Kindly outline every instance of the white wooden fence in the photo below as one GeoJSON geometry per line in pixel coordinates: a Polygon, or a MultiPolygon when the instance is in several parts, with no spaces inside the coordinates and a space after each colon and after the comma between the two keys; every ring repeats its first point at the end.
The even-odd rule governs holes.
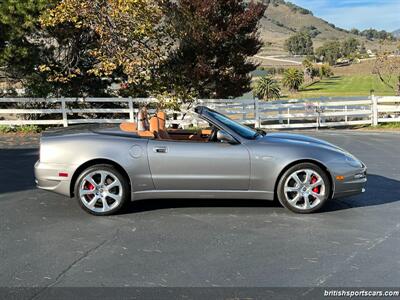
{"type": "MultiPolygon", "coordinates": [[[[198,105],[205,105],[227,115],[245,124],[251,124],[261,128],[272,129],[309,128],[330,127],[360,125],[376,125],[387,122],[400,122],[400,97],[373,97],[347,99],[335,98],[312,100],[297,100],[266,102],[255,99],[245,100],[198,100],[198,105]]],[[[13,98],[0,98],[0,125],[60,125],[67,126],[72,124],[91,123],[120,123],[127,120],[135,121],[139,106],[144,103],[154,103],[156,99],[146,98],[88,98],[84,99],[68,98],[47,99],[13,98]],[[46,119],[30,118],[25,117],[34,115],[46,116],[46,119]],[[103,105],[108,102],[111,108],[98,107],[103,105]],[[109,117],[104,118],[105,113],[109,117]],[[114,118],[109,118],[111,114],[114,118]]],[[[183,120],[169,122],[181,123],[182,126],[188,126],[193,123],[193,115],[190,111],[180,112],[168,111],[169,114],[178,113],[178,120],[183,118],[183,120]]]]}
{"type": "Polygon", "coordinates": [[[257,100],[243,100],[239,101],[225,100],[202,100],[201,103],[219,111],[247,124],[255,124],[257,127],[269,129],[312,128],[363,125],[371,125],[375,126],[380,123],[391,122],[400,122],[400,97],[382,97],[372,96],[363,98],[336,98],[306,99],[282,101],[266,102],[257,100]]]}

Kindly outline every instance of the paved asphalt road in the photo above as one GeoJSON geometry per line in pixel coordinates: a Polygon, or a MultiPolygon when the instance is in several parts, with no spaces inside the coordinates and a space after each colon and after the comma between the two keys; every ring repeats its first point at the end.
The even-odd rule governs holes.
{"type": "Polygon", "coordinates": [[[304,132],[329,141],[350,151],[366,163],[369,169],[369,180],[366,193],[355,197],[330,202],[323,212],[311,215],[298,215],[291,213],[274,203],[257,201],[181,200],[148,200],[131,204],[127,212],[118,216],[94,217],[81,210],[75,200],[35,189],[32,168],[38,154],[36,141],[15,141],[1,146],[0,159],[0,287],[50,287],[54,286],[99,287],[117,286],[166,287],[288,287],[400,287],[400,134],[340,131],[304,132]]]}

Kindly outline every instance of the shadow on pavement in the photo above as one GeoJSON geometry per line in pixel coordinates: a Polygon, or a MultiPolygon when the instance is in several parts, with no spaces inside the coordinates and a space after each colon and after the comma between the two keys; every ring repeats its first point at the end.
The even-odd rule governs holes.
{"type": "MultiPolygon", "coordinates": [[[[320,212],[323,213],[348,209],[359,207],[375,206],[400,201],[400,181],[377,175],[370,174],[368,177],[367,189],[365,193],[360,195],[342,199],[336,199],[328,202],[320,212]]],[[[130,203],[123,214],[136,213],[147,211],[174,208],[203,207],[282,207],[277,201],[247,200],[246,199],[240,200],[198,199],[153,199],[149,200],[142,200],[130,203]]]]}
{"type": "Polygon", "coordinates": [[[0,193],[18,192],[19,191],[29,190],[35,188],[34,175],[33,167],[35,163],[38,159],[39,155],[39,150],[35,148],[31,148],[27,149],[0,149],[0,193]]]}
{"type": "Polygon", "coordinates": [[[334,200],[327,204],[323,210],[323,212],[347,209],[361,207],[376,206],[395,202],[400,201],[400,181],[382,176],[373,174],[368,175],[368,180],[365,193],[356,196],[340,199],[334,200]]]}
{"type": "MultiPolygon", "coordinates": [[[[37,148],[31,148],[27,149],[0,149],[0,193],[5,193],[16,192],[35,189],[34,175],[33,168],[39,154],[37,148]]],[[[328,202],[321,212],[329,212],[360,207],[375,206],[400,201],[400,181],[378,175],[370,174],[368,177],[367,189],[365,193],[357,196],[341,199],[337,199],[328,202]]],[[[123,214],[135,213],[154,210],[185,207],[280,207],[280,204],[276,201],[248,200],[244,199],[240,200],[196,199],[153,199],[133,202],[129,204],[123,214]]]]}

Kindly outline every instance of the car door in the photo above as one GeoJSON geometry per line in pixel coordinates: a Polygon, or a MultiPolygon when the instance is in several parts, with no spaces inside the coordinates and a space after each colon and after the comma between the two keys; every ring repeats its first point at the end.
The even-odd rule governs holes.
{"type": "Polygon", "coordinates": [[[228,143],[212,142],[202,142],[182,141],[150,140],[148,144],[148,154],[150,169],[155,187],[159,190],[248,190],[249,186],[250,170],[250,164],[249,153],[247,149],[244,145],[240,144],[233,145],[228,143]]]}

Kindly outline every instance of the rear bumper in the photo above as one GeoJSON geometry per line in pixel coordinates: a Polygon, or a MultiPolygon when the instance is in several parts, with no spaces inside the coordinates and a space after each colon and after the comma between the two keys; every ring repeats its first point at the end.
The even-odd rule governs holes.
{"type": "Polygon", "coordinates": [[[34,167],[35,179],[36,184],[38,188],[45,190],[50,191],[70,197],[71,193],[70,189],[71,181],[74,169],[69,166],[57,164],[50,164],[44,163],[37,161],[34,167]],[[64,173],[68,176],[60,176],[60,173],[64,173]]]}
{"type": "Polygon", "coordinates": [[[366,191],[367,175],[367,169],[364,165],[364,167],[353,172],[349,174],[346,174],[344,181],[336,181],[335,188],[334,198],[341,198],[355,195],[363,193],[366,191]]]}

